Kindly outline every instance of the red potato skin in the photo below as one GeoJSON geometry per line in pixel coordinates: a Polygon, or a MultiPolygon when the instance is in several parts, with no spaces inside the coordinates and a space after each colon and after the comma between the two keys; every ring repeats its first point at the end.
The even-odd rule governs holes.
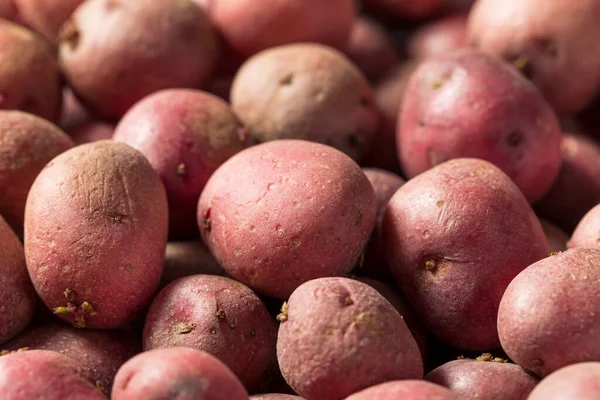
{"type": "Polygon", "coordinates": [[[211,355],[194,349],[177,347],[148,351],[140,354],[125,363],[116,376],[111,398],[115,400],[161,400],[166,399],[197,400],[248,400],[248,395],[243,386],[231,371],[220,361],[211,355]]]}
{"type": "Polygon", "coordinates": [[[512,279],[527,266],[547,255],[547,243],[541,225],[523,195],[512,181],[496,167],[486,161],[474,159],[456,159],[439,165],[404,184],[390,200],[383,221],[384,236],[388,251],[388,262],[397,283],[429,331],[448,344],[467,350],[486,350],[498,348],[499,344],[496,322],[499,303],[506,288],[512,279]]]}
{"type": "Polygon", "coordinates": [[[392,381],[375,386],[349,396],[344,400],[396,400],[400,399],[405,400],[459,400],[459,397],[454,394],[449,390],[443,387],[426,381],[407,380],[401,381],[392,381]]]}
{"type": "Polygon", "coordinates": [[[492,400],[527,400],[529,394],[538,383],[538,379],[528,373],[516,364],[488,361],[488,362],[464,359],[451,361],[437,368],[425,376],[425,380],[448,388],[463,400],[471,400],[484,398],[492,400]]]}
{"type": "Polygon", "coordinates": [[[464,49],[426,60],[420,64],[411,76],[405,92],[404,102],[398,122],[397,144],[402,166],[409,179],[446,160],[464,157],[480,158],[490,162],[502,169],[519,187],[531,203],[540,199],[550,188],[557,176],[560,165],[560,128],[556,116],[536,88],[514,69],[499,59],[472,49],[464,49]]]}
{"type": "Polygon", "coordinates": [[[532,392],[528,400],[567,400],[571,399],[584,400],[597,400],[600,392],[600,362],[587,362],[585,363],[579,363],[565,367],[553,373],[543,380],[532,392]]]}
{"type": "Polygon", "coordinates": [[[412,58],[423,59],[430,57],[440,56],[455,50],[463,48],[468,46],[467,27],[467,20],[468,14],[464,13],[447,16],[423,26],[410,36],[406,45],[408,56],[412,58]]]}
{"type": "Polygon", "coordinates": [[[283,394],[258,394],[260,395],[256,395],[250,396],[250,400],[303,400],[301,397],[293,395],[283,394]]]}
{"type": "Polygon", "coordinates": [[[59,50],[61,67],[71,87],[86,106],[109,119],[119,119],[135,103],[151,93],[164,89],[180,87],[200,88],[213,71],[218,54],[216,38],[206,13],[190,1],[170,0],[157,2],[153,0],[138,0],[134,2],[123,0],[94,0],[84,2],[64,25],[61,32],[59,50]],[[155,29],[147,29],[149,25],[155,29]]]}
{"type": "Polygon", "coordinates": [[[79,326],[101,329],[118,328],[132,321],[148,302],[159,285],[166,245],[168,220],[166,196],[162,184],[143,155],[125,144],[109,141],[99,142],[78,146],[58,156],[39,174],[28,196],[25,213],[25,250],[28,270],[37,292],[48,308],[60,313],[60,317],[79,326]]]}
{"type": "Polygon", "coordinates": [[[600,273],[597,267],[600,263],[600,249],[582,247],[566,251],[539,261],[523,271],[510,283],[501,301],[498,316],[498,331],[502,346],[510,358],[524,368],[542,377],[558,369],[571,364],[600,359],[600,345],[595,334],[600,328],[600,322],[597,317],[600,312],[600,291],[598,284],[600,273]]]}
{"type": "Polygon", "coordinates": [[[2,51],[0,55],[0,109],[7,110],[21,110],[36,115],[53,122],[58,120],[60,113],[62,100],[61,81],[58,64],[47,43],[33,33],[20,26],[5,20],[0,20],[0,47],[2,51]]]}
{"type": "Polygon", "coordinates": [[[360,167],[340,151],[321,144],[295,140],[277,140],[248,148],[229,159],[212,176],[201,195],[198,207],[198,222],[204,242],[227,273],[262,294],[277,298],[286,298],[305,281],[325,276],[343,276],[351,271],[364,248],[375,224],[376,202],[372,187],[360,167]]]}
{"type": "Polygon", "coordinates": [[[25,261],[23,247],[18,238],[0,215],[0,307],[2,311],[0,315],[0,344],[10,340],[24,329],[32,319],[36,303],[36,296],[28,276],[25,261]]]}
{"type": "Polygon", "coordinates": [[[0,213],[11,226],[18,236],[22,236],[23,230],[25,207],[28,193],[36,177],[48,162],[73,146],[72,140],[55,125],[39,117],[19,111],[0,111],[0,213]]]}
{"type": "Polygon", "coordinates": [[[279,330],[277,344],[277,356],[281,371],[286,381],[299,395],[312,400],[341,400],[358,391],[383,382],[398,379],[420,379],[423,375],[423,366],[418,347],[402,318],[388,301],[371,286],[352,279],[335,277],[315,279],[300,286],[290,297],[279,330]]]}
{"type": "Polygon", "coordinates": [[[81,399],[90,400],[105,400],[108,398],[94,384],[93,380],[86,375],[85,371],[76,361],[69,357],[52,351],[38,350],[29,350],[10,354],[0,357],[0,391],[4,400],[40,399],[49,400],[81,399]]]}
{"type": "Polygon", "coordinates": [[[58,35],[61,27],[68,19],[78,6],[82,4],[84,0],[13,0],[18,10],[21,18],[24,24],[43,36],[46,39],[53,44],[58,44],[58,35]]]}
{"type": "Polygon", "coordinates": [[[584,247],[596,247],[600,246],[600,205],[597,205],[588,212],[582,219],[576,228],[567,244],[569,248],[584,247]]]}
{"type": "Polygon", "coordinates": [[[569,240],[568,234],[558,227],[550,222],[540,218],[540,222],[544,231],[549,246],[548,248],[548,252],[551,253],[559,252],[567,250],[567,243],[569,240]]]}
{"type": "Polygon", "coordinates": [[[275,346],[277,333],[276,321],[269,314],[261,300],[246,286],[233,280],[223,277],[204,275],[193,275],[175,281],[162,290],[155,298],[147,314],[143,334],[143,342],[144,350],[171,347],[189,347],[204,351],[216,357],[232,370],[250,391],[260,390],[267,385],[276,366],[275,346]]]}
{"type": "Polygon", "coordinates": [[[161,282],[161,289],[177,279],[192,275],[201,274],[223,276],[225,273],[207,247],[199,240],[193,240],[191,241],[175,241],[167,243],[165,258],[165,262],[161,282]]]}
{"type": "Polygon", "coordinates": [[[558,114],[567,115],[582,109],[592,101],[600,81],[600,53],[591,51],[596,44],[596,38],[600,32],[600,26],[596,23],[600,18],[600,3],[594,0],[570,1],[555,1],[550,5],[546,0],[507,0],[499,2],[494,0],[477,1],[470,14],[468,25],[469,41],[474,45],[484,51],[504,58],[511,62],[515,62],[539,89],[558,114]]]}
{"type": "Polygon", "coordinates": [[[120,121],[115,130],[113,139],[127,144],[140,151],[147,158],[165,186],[169,207],[169,234],[172,239],[189,239],[199,236],[198,226],[195,218],[200,195],[206,183],[215,170],[224,162],[232,156],[245,148],[249,143],[246,131],[237,117],[226,102],[210,94],[201,91],[181,89],[170,89],[155,93],[143,99],[131,108],[120,121]]]}

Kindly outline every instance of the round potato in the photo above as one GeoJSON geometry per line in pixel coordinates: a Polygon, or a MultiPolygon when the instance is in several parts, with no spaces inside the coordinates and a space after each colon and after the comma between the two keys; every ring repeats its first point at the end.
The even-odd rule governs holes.
{"type": "Polygon", "coordinates": [[[587,246],[592,247],[600,246],[600,204],[593,208],[585,215],[577,226],[573,234],[568,242],[568,248],[585,247],[587,246]]]}
{"type": "Polygon", "coordinates": [[[54,44],[58,44],[58,36],[60,29],[64,22],[68,19],[78,6],[82,4],[84,0],[13,0],[18,10],[19,15],[24,24],[43,36],[47,40],[54,44]]]}
{"type": "Polygon", "coordinates": [[[409,38],[406,45],[408,54],[410,58],[424,59],[430,57],[440,56],[455,50],[468,46],[467,29],[467,14],[463,13],[448,16],[425,25],[416,30],[409,38]]]}
{"type": "Polygon", "coordinates": [[[563,368],[553,373],[543,380],[532,392],[528,400],[565,400],[569,399],[586,400],[597,400],[600,392],[600,362],[587,362],[574,364],[563,368]]]}
{"type": "Polygon", "coordinates": [[[302,398],[298,396],[285,394],[276,394],[272,393],[274,394],[262,394],[250,396],[250,400],[302,400],[302,398]]]}
{"type": "Polygon", "coordinates": [[[392,381],[372,387],[349,396],[344,400],[396,400],[400,399],[405,400],[459,400],[459,397],[454,394],[449,390],[439,385],[424,381],[416,380],[404,380],[402,381],[392,381]]]}

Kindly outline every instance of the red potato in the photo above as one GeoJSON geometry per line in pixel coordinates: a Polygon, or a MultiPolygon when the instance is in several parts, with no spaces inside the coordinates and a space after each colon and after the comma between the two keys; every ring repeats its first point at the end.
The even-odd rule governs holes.
{"type": "Polygon", "coordinates": [[[536,262],[520,273],[508,286],[500,304],[498,315],[498,332],[502,346],[510,358],[524,368],[542,377],[562,367],[579,362],[594,361],[600,359],[600,344],[597,339],[597,332],[600,328],[600,321],[597,317],[600,313],[600,290],[598,284],[600,280],[600,249],[582,247],[569,250],[536,262]]]}
{"type": "Polygon", "coordinates": [[[455,50],[463,48],[468,46],[467,29],[467,14],[455,14],[440,19],[423,26],[415,31],[410,37],[406,46],[409,57],[413,58],[422,59],[430,57],[440,56],[455,50]]]}
{"type": "Polygon", "coordinates": [[[225,275],[225,273],[207,247],[198,239],[193,241],[180,241],[167,243],[165,257],[165,261],[161,283],[161,287],[164,287],[170,283],[180,278],[197,274],[216,275],[220,276],[225,275]]]}
{"type": "Polygon", "coordinates": [[[250,400],[302,400],[302,398],[298,396],[293,395],[281,394],[260,394],[258,395],[250,396],[250,400]]]}
{"type": "Polygon", "coordinates": [[[91,0],[83,3],[63,26],[60,36],[60,62],[66,77],[77,96],[90,108],[108,118],[117,119],[139,100],[152,93],[163,89],[181,87],[200,88],[213,70],[217,55],[217,43],[209,18],[204,11],[189,0],[138,0],[134,2],[122,0],[91,0]]]}
{"type": "Polygon", "coordinates": [[[567,250],[567,243],[569,240],[568,234],[558,227],[550,222],[540,218],[540,222],[544,231],[549,246],[548,248],[548,252],[551,253],[559,252],[567,250]]]}
{"type": "Polygon", "coordinates": [[[275,349],[277,330],[275,319],[270,316],[264,305],[254,292],[244,285],[228,278],[208,275],[193,275],[175,281],[162,290],[154,299],[146,317],[143,334],[143,342],[144,350],[171,347],[189,347],[204,351],[218,358],[234,372],[249,391],[264,390],[276,369],[277,362],[275,349]]]}
{"type": "Polygon", "coordinates": [[[23,248],[18,238],[0,215],[0,311],[0,344],[10,340],[22,331],[29,323],[33,316],[36,303],[35,294],[27,273],[23,248]]]}
{"type": "Polygon", "coordinates": [[[53,44],[58,44],[58,37],[59,31],[64,22],[68,19],[75,10],[85,0],[13,0],[18,10],[20,16],[24,24],[43,36],[46,39],[53,44]]]}
{"type": "Polygon", "coordinates": [[[358,165],[338,150],[321,144],[296,140],[277,140],[248,148],[229,159],[212,175],[201,196],[198,206],[198,222],[204,242],[227,273],[262,294],[278,298],[286,298],[302,283],[322,276],[341,276],[350,272],[360,256],[375,225],[376,211],[375,196],[368,180],[358,165]]]}
{"type": "Polygon", "coordinates": [[[227,103],[213,95],[201,91],[184,89],[171,89],[157,92],[143,99],[132,107],[121,120],[115,130],[113,139],[128,144],[141,152],[148,160],[165,186],[169,207],[169,237],[187,239],[195,237],[199,234],[195,216],[200,195],[206,183],[215,170],[224,162],[249,144],[246,131],[227,103]]]}
{"type": "Polygon", "coordinates": [[[420,379],[423,375],[423,366],[418,347],[405,322],[391,304],[371,286],[352,279],[335,277],[316,279],[305,283],[296,289],[282,309],[277,342],[277,357],[281,371],[287,383],[302,397],[312,400],[341,400],[356,392],[377,384],[396,379],[420,379]]]}
{"type": "Polygon", "coordinates": [[[37,116],[19,111],[0,111],[0,213],[20,237],[23,233],[25,206],[28,193],[36,177],[48,162],[73,146],[72,140],[63,132],[53,124],[37,116]]]}
{"type": "Polygon", "coordinates": [[[568,400],[572,399],[583,400],[598,400],[600,391],[600,362],[588,362],[575,364],[565,367],[553,373],[543,380],[532,392],[528,400],[568,400]]]}
{"type": "Polygon", "coordinates": [[[486,350],[500,347],[496,323],[499,303],[506,288],[512,279],[527,266],[547,255],[548,245],[539,221],[517,186],[500,170],[488,162],[476,159],[456,159],[442,164],[410,180],[399,189],[388,204],[383,223],[384,236],[388,251],[388,262],[397,283],[429,331],[444,342],[466,350],[486,350]]]}
{"type": "Polygon", "coordinates": [[[517,365],[511,363],[491,361],[481,361],[469,359],[451,361],[437,368],[425,376],[425,380],[435,383],[450,389],[462,400],[473,400],[485,398],[491,400],[526,400],[533,389],[538,383],[538,379],[517,365]]]}
{"type": "Polygon", "coordinates": [[[444,7],[445,0],[363,0],[363,4],[367,9],[392,18],[401,19],[421,19],[429,17],[441,11],[444,7]]]}
{"type": "Polygon", "coordinates": [[[550,188],[557,176],[560,165],[560,129],[556,116],[535,87],[510,66],[499,59],[471,49],[464,49],[442,56],[431,58],[421,63],[410,77],[398,123],[397,144],[402,166],[409,179],[449,159],[467,157],[484,159],[499,167],[516,183],[531,203],[540,199],[550,188]]]}
{"type": "Polygon", "coordinates": [[[109,141],[99,142],[78,146],[56,157],[37,177],[28,196],[25,213],[25,250],[28,270],[37,292],[48,308],[77,327],[105,329],[117,328],[133,321],[146,305],[159,285],[166,245],[168,221],[166,195],[160,180],[142,154],[125,144],[109,141]]]}
{"type": "Polygon", "coordinates": [[[148,351],[140,354],[130,360],[123,365],[116,376],[111,398],[115,400],[168,400],[173,399],[188,400],[248,400],[248,395],[243,386],[229,369],[219,360],[208,354],[197,350],[186,348],[171,348],[148,351]]]}
{"type": "Polygon", "coordinates": [[[3,400],[17,400],[32,399],[55,400],[75,399],[96,400],[106,400],[107,398],[100,389],[96,387],[92,379],[86,375],[85,371],[76,361],[69,357],[52,351],[38,350],[31,350],[0,356],[0,392],[3,400]]]}
{"type": "Polygon", "coordinates": [[[349,396],[344,400],[396,400],[400,399],[405,400],[459,400],[459,397],[454,394],[449,390],[441,386],[429,382],[413,380],[405,380],[403,381],[392,381],[375,386],[349,396]]]}
{"type": "Polygon", "coordinates": [[[59,118],[62,98],[59,68],[57,62],[48,45],[36,35],[22,27],[4,20],[0,20],[0,62],[0,109],[9,110],[21,110],[41,117],[50,121],[55,121],[59,118]]]}
{"type": "Polygon", "coordinates": [[[15,351],[25,348],[32,350],[47,350],[56,352],[74,359],[86,374],[93,379],[96,387],[100,389],[106,394],[110,393],[114,377],[121,365],[136,354],[141,351],[141,341],[130,332],[126,331],[97,331],[76,329],[59,322],[40,325],[30,328],[13,340],[0,347],[4,350],[15,351]]]}
{"type": "Polygon", "coordinates": [[[595,247],[600,246],[600,205],[597,205],[589,211],[580,221],[567,244],[569,248],[584,247],[595,247]]]}
{"type": "Polygon", "coordinates": [[[16,17],[17,19],[18,12],[17,8],[15,4],[14,0],[0,0],[0,18],[11,21],[15,21],[16,17]]]}
{"type": "Polygon", "coordinates": [[[469,38],[471,43],[486,52],[500,56],[510,61],[535,83],[551,105],[560,114],[568,114],[582,109],[592,100],[600,83],[600,52],[594,51],[596,44],[595,38],[600,34],[600,26],[597,22],[600,18],[600,2],[595,0],[569,1],[554,1],[550,3],[544,0],[507,0],[499,2],[495,0],[481,0],[476,3],[469,17],[469,38]]]}

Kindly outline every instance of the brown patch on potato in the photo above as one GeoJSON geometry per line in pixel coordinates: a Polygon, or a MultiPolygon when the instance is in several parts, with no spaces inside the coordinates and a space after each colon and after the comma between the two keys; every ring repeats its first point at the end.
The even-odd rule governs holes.
{"type": "Polygon", "coordinates": [[[294,75],[292,72],[281,79],[279,82],[281,86],[289,86],[292,84],[293,84],[294,79],[294,75]]]}
{"type": "Polygon", "coordinates": [[[175,324],[174,330],[176,334],[186,334],[190,333],[195,329],[197,325],[195,323],[189,322],[182,322],[175,324]]]}
{"type": "Polygon", "coordinates": [[[126,219],[126,215],[123,214],[118,212],[111,212],[107,213],[107,215],[110,220],[113,224],[118,225],[123,224],[125,219],[126,219]]]}
{"type": "Polygon", "coordinates": [[[61,27],[58,38],[61,43],[66,43],[71,51],[76,50],[79,44],[81,35],[79,30],[77,26],[73,20],[69,20],[61,27]]]}
{"type": "Polygon", "coordinates": [[[432,82],[431,87],[432,90],[436,90],[442,87],[444,83],[444,80],[442,79],[437,79],[432,82]]]}
{"type": "Polygon", "coordinates": [[[225,311],[221,309],[215,311],[215,316],[219,319],[225,319],[226,317],[225,311]]]}
{"type": "Polygon", "coordinates": [[[349,306],[354,304],[354,302],[352,298],[350,297],[352,296],[348,296],[344,298],[344,306],[349,306]]]}
{"type": "Polygon", "coordinates": [[[67,300],[71,301],[75,300],[75,292],[71,289],[67,288],[63,293],[67,300]]]}
{"type": "Polygon", "coordinates": [[[483,353],[482,355],[477,357],[475,361],[484,362],[489,362],[506,363],[509,361],[507,360],[499,357],[495,357],[490,353],[483,353]]]}
{"type": "Polygon", "coordinates": [[[357,215],[355,223],[357,226],[361,224],[363,220],[364,215],[360,208],[360,207],[356,202],[354,205],[357,215]]]}
{"type": "Polygon", "coordinates": [[[187,175],[186,166],[184,163],[182,163],[177,166],[177,170],[176,173],[179,178],[182,178],[186,176],[187,175]]]}
{"type": "Polygon", "coordinates": [[[442,200],[440,200],[436,202],[436,206],[441,208],[442,206],[443,208],[444,202],[443,200],[442,200]]]}
{"type": "Polygon", "coordinates": [[[208,233],[210,233],[211,229],[211,217],[210,219],[211,213],[211,208],[208,208],[202,220],[202,229],[208,233]]]}
{"type": "Polygon", "coordinates": [[[532,366],[531,371],[532,372],[536,375],[542,377],[544,376],[543,369],[545,364],[543,360],[539,358],[537,358],[532,361],[531,366],[532,366]]]}
{"type": "Polygon", "coordinates": [[[431,273],[427,275],[436,275],[440,273],[445,268],[447,263],[444,258],[437,256],[429,255],[422,258],[421,265],[426,271],[431,273]]]}

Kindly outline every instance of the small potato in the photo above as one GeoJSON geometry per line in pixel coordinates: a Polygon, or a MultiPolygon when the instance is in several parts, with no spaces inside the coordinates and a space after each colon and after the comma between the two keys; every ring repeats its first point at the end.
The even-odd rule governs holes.
{"type": "Polygon", "coordinates": [[[52,351],[38,350],[31,350],[0,356],[0,392],[3,400],[23,400],[27,399],[60,400],[74,399],[97,400],[106,400],[107,398],[100,389],[96,387],[93,380],[87,375],[85,371],[76,361],[69,357],[52,351]]]}
{"type": "Polygon", "coordinates": [[[260,395],[256,395],[250,396],[250,400],[302,400],[302,398],[298,396],[293,395],[281,394],[258,394],[260,395]]]}
{"type": "Polygon", "coordinates": [[[25,213],[25,250],[28,270],[37,292],[48,308],[75,326],[103,329],[117,328],[133,321],[146,305],[159,285],[164,260],[168,222],[166,194],[159,178],[142,154],[125,144],[109,141],[99,142],[78,146],[54,158],[37,177],[28,196],[25,213]]]}
{"type": "Polygon", "coordinates": [[[553,373],[543,380],[532,392],[528,400],[567,400],[571,399],[584,400],[597,400],[600,392],[600,362],[588,362],[575,364],[565,367],[553,373]]]}
{"type": "Polygon", "coordinates": [[[600,343],[597,339],[597,333],[600,329],[600,292],[599,288],[600,276],[600,249],[582,247],[569,250],[536,262],[520,273],[508,286],[500,304],[498,315],[498,332],[502,346],[510,358],[524,368],[542,377],[562,367],[579,362],[594,361],[600,359],[600,343]]]}
{"type": "Polygon", "coordinates": [[[277,356],[281,371],[287,383],[301,396],[311,400],[340,400],[362,389],[394,379],[420,379],[423,375],[423,366],[418,347],[401,316],[385,298],[369,285],[348,278],[321,278],[307,282],[296,289],[282,309],[277,344],[277,356]]]}
{"type": "Polygon", "coordinates": [[[41,38],[24,28],[5,20],[0,20],[0,78],[0,109],[9,110],[21,110],[38,116],[51,121],[57,121],[60,114],[62,98],[60,74],[58,64],[48,45],[41,38]]]}
{"type": "Polygon", "coordinates": [[[327,276],[342,276],[350,272],[360,256],[375,225],[376,211],[376,200],[370,183],[358,165],[340,151],[325,145],[300,140],[278,140],[251,147],[237,154],[227,161],[212,175],[201,196],[198,206],[198,222],[204,242],[227,273],[263,295],[285,299],[301,284],[312,279],[327,276]]]}
{"type": "Polygon", "coordinates": [[[247,143],[246,132],[238,118],[233,114],[228,104],[215,96],[198,90],[180,89],[170,89],[157,92],[143,99],[132,107],[119,122],[115,130],[113,139],[127,144],[140,151],[147,158],[165,186],[169,207],[169,234],[171,238],[190,239],[199,235],[195,216],[200,195],[206,183],[214,171],[229,158],[246,147],[247,143]]]}
{"type": "Polygon", "coordinates": [[[454,394],[449,390],[441,386],[428,382],[416,380],[405,380],[401,381],[392,381],[375,386],[354,394],[344,400],[347,400],[440,400],[459,400],[459,397],[454,394]]]}
{"type": "Polygon", "coordinates": [[[467,14],[462,13],[448,16],[432,22],[423,26],[418,29],[410,36],[406,45],[408,56],[412,58],[423,59],[430,57],[440,56],[455,50],[463,48],[468,46],[467,29],[467,14]]]}
{"type": "Polygon", "coordinates": [[[539,219],[541,224],[548,242],[548,252],[551,253],[559,252],[563,251],[567,249],[567,243],[569,240],[569,236],[561,229],[547,220],[539,219]]]}
{"type": "Polygon", "coordinates": [[[595,247],[600,246],[600,204],[593,208],[585,215],[577,226],[573,234],[568,242],[568,248],[585,247],[595,247]]]}
{"type": "Polygon", "coordinates": [[[378,14],[384,15],[389,18],[402,19],[421,19],[432,16],[442,10],[446,0],[362,0],[365,8],[378,14]]]}
{"type": "Polygon", "coordinates": [[[302,139],[327,144],[340,150],[356,160],[364,156],[379,125],[379,114],[376,107],[372,88],[362,73],[341,53],[329,47],[312,43],[298,43],[266,50],[249,59],[236,74],[231,91],[231,107],[249,130],[250,135],[259,143],[279,139],[302,139]]]}
{"type": "Polygon", "coordinates": [[[388,204],[383,223],[384,237],[388,252],[388,262],[397,283],[429,331],[444,342],[466,350],[487,350],[499,347],[496,322],[499,303],[506,287],[515,276],[530,264],[545,257],[548,245],[539,221],[517,186],[500,170],[488,162],[476,159],[456,159],[442,164],[410,180],[399,189],[388,204]]]}
{"type": "Polygon", "coordinates": [[[58,35],[61,27],[68,19],[78,6],[82,4],[84,0],[13,0],[18,10],[20,17],[25,24],[53,44],[58,44],[58,35]]]}
{"type": "Polygon", "coordinates": [[[560,165],[560,128],[555,114],[535,87],[510,66],[500,59],[472,49],[464,49],[426,60],[420,64],[411,76],[407,86],[398,124],[397,144],[402,166],[409,179],[449,159],[467,157],[484,159],[499,167],[515,182],[531,203],[540,199],[550,188],[557,176],[560,165]]]}
{"type": "Polygon", "coordinates": [[[55,125],[37,116],[19,111],[0,111],[0,213],[20,237],[23,233],[23,229],[25,206],[28,193],[36,177],[48,162],[73,146],[72,140],[55,125]]]}
{"type": "Polygon", "coordinates": [[[568,114],[582,109],[593,99],[600,83],[600,52],[596,50],[596,39],[600,33],[600,2],[593,0],[581,0],[577,1],[561,0],[549,2],[545,0],[481,0],[476,3],[469,17],[469,39],[471,43],[486,52],[502,57],[511,62],[525,74],[539,89],[558,114],[568,114]]]}
{"type": "Polygon", "coordinates": [[[0,311],[0,344],[11,339],[22,331],[29,323],[33,316],[36,303],[36,296],[27,273],[23,248],[18,238],[0,215],[0,311]]]}
{"type": "Polygon", "coordinates": [[[243,386],[231,371],[221,362],[209,354],[193,349],[176,347],[149,351],[138,355],[124,364],[117,374],[111,396],[112,400],[168,400],[172,399],[191,400],[248,400],[248,395],[243,386]]]}
{"type": "Polygon", "coordinates": [[[144,350],[171,347],[189,347],[204,351],[216,357],[228,366],[238,377],[249,391],[264,390],[276,369],[276,342],[277,330],[275,319],[271,317],[260,299],[246,286],[229,278],[206,275],[193,275],[175,281],[162,290],[154,299],[146,317],[143,335],[144,350]]]}
{"type": "Polygon", "coordinates": [[[218,55],[216,37],[208,17],[205,12],[189,0],[135,0],[93,0],[84,2],[61,28],[59,49],[61,67],[73,91],[93,110],[108,118],[119,119],[133,105],[147,95],[162,89],[181,87],[199,88],[212,72],[218,55]]]}
{"type": "Polygon", "coordinates": [[[471,359],[465,359],[451,361],[437,368],[425,376],[425,380],[435,383],[448,388],[462,400],[475,400],[479,399],[498,400],[526,400],[529,394],[538,383],[538,379],[528,373],[519,366],[511,363],[491,361],[479,361],[471,359]]]}
{"type": "Polygon", "coordinates": [[[161,283],[161,287],[164,287],[176,280],[184,277],[199,274],[214,275],[223,276],[225,273],[207,247],[198,239],[193,241],[180,241],[167,243],[166,249],[165,260],[161,283]]]}

